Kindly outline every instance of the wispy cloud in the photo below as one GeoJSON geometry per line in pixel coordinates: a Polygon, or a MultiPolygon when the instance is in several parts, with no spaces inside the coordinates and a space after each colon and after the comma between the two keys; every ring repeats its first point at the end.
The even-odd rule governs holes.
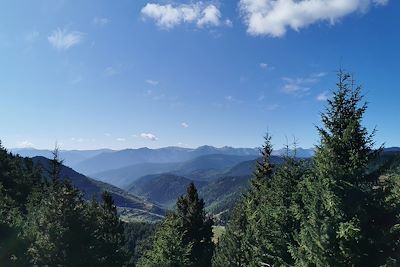
{"type": "Polygon", "coordinates": [[[357,12],[365,13],[371,5],[382,6],[387,4],[388,0],[298,0],[240,0],[239,5],[239,9],[247,27],[247,32],[252,35],[265,35],[275,37],[280,37],[286,34],[287,30],[290,28],[297,31],[310,25],[322,21],[326,21],[333,24],[342,18],[352,13],[357,12]]]}
{"type": "Polygon", "coordinates": [[[72,31],[68,32],[67,30],[58,28],[57,30],[53,31],[53,32],[48,38],[49,43],[55,48],[61,50],[66,50],[82,42],[86,34],[78,31],[72,31]]]}
{"type": "Polygon", "coordinates": [[[317,73],[313,73],[308,76],[304,77],[293,78],[287,77],[283,77],[282,80],[284,83],[281,89],[282,93],[293,95],[298,97],[302,97],[310,94],[311,87],[318,83],[321,79],[327,75],[327,73],[325,72],[315,72],[317,73]]]}
{"type": "Polygon", "coordinates": [[[157,141],[158,139],[154,134],[150,133],[141,133],[140,136],[144,139],[152,141],[157,141]]]}
{"type": "Polygon", "coordinates": [[[321,78],[326,76],[328,74],[325,72],[317,72],[319,73],[315,73],[310,76],[313,78],[321,78]]]}
{"type": "Polygon", "coordinates": [[[327,101],[325,100],[329,99],[330,95],[329,97],[329,92],[327,91],[325,91],[317,95],[316,99],[319,101],[327,101]]]}
{"type": "Polygon", "coordinates": [[[115,75],[119,73],[116,69],[115,71],[115,68],[114,68],[110,66],[110,67],[105,68],[103,72],[103,75],[107,77],[110,77],[115,75]]]}
{"type": "Polygon", "coordinates": [[[151,84],[149,85],[155,86],[159,84],[159,82],[155,80],[149,79],[145,81],[147,82],[145,83],[151,84]]]}
{"type": "Polygon", "coordinates": [[[34,146],[34,144],[26,140],[21,141],[17,142],[17,147],[20,148],[33,148],[34,146]]]}
{"type": "Polygon", "coordinates": [[[183,128],[188,128],[189,126],[186,122],[182,122],[181,125],[183,128]]]}
{"type": "Polygon", "coordinates": [[[119,137],[121,138],[117,138],[116,141],[120,142],[124,142],[127,140],[125,138],[119,137]]]}
{"type": "Polygon", "coordinates": [[[108,18],[106,18],[94,17],[92,20],[92,24],[94,25],[103,26],[108,24],[112,21],[108,18]]]}
{"type": "Polygon", "coordinates": [[[145,7],[142,8],[141,12],[144,18],[149,18],[155,21],[155,22],[160,28],[169,29],[184,23],[191,23],[195,25],[199,28],[224,25],[228,26],[232,26],[232,22],[226,19],[224,23],[221,22],[221,13],[217,6],[213,4],[209,4],[207,5],[202,2],[196,2],[198,3],[173,5],[169,4],[164,5],[152,3],[148,3],[145,7]]]}
{"type": "Polygon", "coordinates": [[[300,78],[295,78],[295,79],[287,77],[285,77],[281,79],[284,81],[284,85],[282,86],[282,90],[285,94],[289,94],[301,97],[305,95],[309,94],[310,89],[311,86],[319,81],[318,79],[314,77],[300,78]]]}

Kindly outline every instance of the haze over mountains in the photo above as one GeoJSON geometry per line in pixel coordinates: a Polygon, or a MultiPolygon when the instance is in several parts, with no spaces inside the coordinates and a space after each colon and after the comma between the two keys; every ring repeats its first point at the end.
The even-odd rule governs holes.
{"type": "MultiPolygon", "coordinates": [[[[130,185],[133,181],[143,176],[168,172],[187,177],[196,180],[200,180],[209,179],[214,173],[214,176],[228,169],[241,162],[256,159],[259,155],[259,148],[242,148],[224,147],[218,148],[206,145],[196,148],[168,147],[156,149],[145,148],[117,150],[106,149],[92,150],[61,150],[59,155],[64,164],[85,175],[114,185],[123,188],[130,185]]],[[[10,149],[14,153],[29,157],[42,156],[48,158],[52,158],[52,151],[48,150],[42,150],[31,148],[10,149]]],[[[313,149],[303,149],[299,148],[296,153],[298,157],[302,157],[306,158],[313,156],[313,149]]],[[[281,155],[287,153],[283,149],[274,151],[273,155],[281,155]]]]}
{"type": "MultiPolygon", "coordinates": [[[[60,157],[68,167],[63,166],[63,175],[69,177],[75,185],[84,192],[88,200],[93,194],[98,196],[104,189],[110,191],[118,207],[126,209],[122,212],[127,216],[131,216],[133,210],[136,217],[138,213],[149,220],[157,220],[157,216],[162,216],[164,209],[172,209],[177,198],[184,193],[188,184],[194,182],[199,191],[200,196],[205,200],[207,210],[214,213],[219,213],[227,211],[247,186],[260,155],[258,148],[242,148],[202,146],[195,149],[175,147],[168,147],[156,149],[143,148],[135,149],[128,149],[117,151],[108,149],[90,150],[60,150],[60,157]]],[[[44,165],[48,164],[48,158],[52,158],[52,151],[48,150],[26,149],[12,149],[14,153],[33,158],[34,162],[44,165]]],[[[274,151],[270,161],[275,164],[282,164],[284,155],[295,153],[282,149],[274,151]]],[[[295,155],[300,158],[311,158],[314,154],[314,150],[298,148],[295,155]]],[[[385,154],[399,152],[400,148],[393,147],[385,149],[385,154]]]]}

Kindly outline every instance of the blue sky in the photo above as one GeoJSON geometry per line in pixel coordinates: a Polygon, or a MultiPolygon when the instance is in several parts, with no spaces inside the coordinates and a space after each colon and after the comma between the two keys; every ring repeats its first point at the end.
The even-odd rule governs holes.
{"type": "Polygon", "coordinates": [[[391,146],[400,145],[398,138],[400,127],[398,115],[400,56],[400,2],[392,0],[327,0],[303,1],[285,0],[166,1],[123,0],[117,1],[27,0],[23,1],[2,1],[0,11],[0,90],[1,100],[0,125],[1,139],[5,147],[23,147],[52,148],[56,140],[63,149],[78,149],[180,146],[195,147],[205,144],[218,146],[253,147],[262,145],[262,137],[267,129],[272,133],[276,147],[281,147],[287,137],[297,136],[301,147],[310,147],[318,143],[318,138],[314,126],[319,124],[319,114],[323,109],[330,90],[335,88],[335,71],[341,66],[355,74],[357,81],[362,84],[370,106],[364,122],[370,128],[377,126],[377,142],[391,146]]]}

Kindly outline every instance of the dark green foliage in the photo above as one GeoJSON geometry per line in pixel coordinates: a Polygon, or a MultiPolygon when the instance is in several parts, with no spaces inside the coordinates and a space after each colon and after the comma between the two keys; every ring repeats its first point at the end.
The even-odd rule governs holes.
{"type": "Polygon", "coordinates": [[[366,128],[361,125],[367,104],[360,104],[362,99],[360,87],[356,87],[350,75],[341,71],[338,75],[338,89],[331,100],[329,100],[327,110],[322,116],[323,127],[318,129],[321,138],[321,142],[316,151],[314,173],[306,178],[299,187],[301,198],[300,204],[297,208],[296,215],[300,222],[301,228],[296,238],[298,243],[291,251],[296,260],[296,265],[339,266],[377,266],[385,263],[386,259],[381,257],[383,253],[379,235],[384,234],[384,227],[381,223],[383,208],[380,204],[380,192],[382,188],[378,186],[378,177],[375,173],[371,173],[369,167],[379,152],[373,149],[373,139],[374,133],[369,134],[366,128]]]}
{"type": "Polygon", "coordinates": [[[32,265],[39,266],[83,266],[90,263],[88,256],[89,255],[90,229],[85,217],[86,209],[86,205],[82,198],[82,194],[78,191],[67,181],[59,181],[55,180],[43,193],[36,198],[31,199],[28,208],[27,220],[24,233],[26,238],[30,243],[28,251],[32,265]]]}
{"type": "Polygon", "coordinates": [[[109,192],[103,192],[101,206],[94,200],[89,207],[89,221],[86,223],[92,227],[90,230],[91,234],[91,241],[90,246],[92,250],[90,254],[93,258],[92,262],[96,262],[96,266],[124,266],[127,262],[129,258],[125,246],[125,241],[124,228],[123,224],[119,219],[117,215],[117,210],[111,195],[109,192]]]}
{"type": "Polygon", "coordinates": [[[66,179],[61,179],[63,166],[57,157],[57,151],[55,151],[54,158],[48,166],[48,174],[44,180],[41,174],[41,170],[35,167],[32,161],[10,154],[0,146],[0,266],[126,266],[128,259],[125,249],[124,228],[117,215],[116,208],[109,193],[104,193],[101,205],[95,201],[89,203],[83,198],[83,194],[66,179]]]}
{"type": "Polygon", "coordinates": [[[136,263],[144,255],[145,251],[151,249],[151,245],[154,233],[157,225],[156,224],[141,222],[133,222],[129,223],[124,223],[124,231],[126,242],[126,250],[129,251],[131,256],[130,263],[136,263]]]}
{"type": "Polygon", "coordinates": [[[155,234],[152,248],[141,259],[138,264],[138,266],[149,267],[190,267],[192,263],[190,257],[192,247],[191,243],[186,243],[184,238],[185,230],[183,226],[183,221],[179,219],[176,214],[169,214],[161,223],[155,234]]]}
{"type": "Polygon", "coordinates": [[[140,262],[140,266],[184,266],[203,267],[211,266],[211,260],[215,246],[212,242],[213,235],[212,230],[213,220],[207,217],[205,213],[203,200],[198,198],[197,190],[192,182],[187,189],[187,193],[178,199],[177,203],[176,212],[169,214],[161,224],[154,237],[152,249],[148,251],[144,257],[140,262]]]}
{"type": "Polygon", "coordinates": [[[270,136],[266,134],[264,146],[262,150],[262,159],[257,163],[255,172],[248,191],[242,197],[233,211],[230,221],[223,236],[217,246],[216,253],[213,260],[214,266],[249,266],[280,265],[291,264],[293,261],[288,249],[290,243],[293,242],[293,234],[298,227],[292,216],[291,207],[296,198],[295,192],[297,184],[301,180],[306,168],[304,163],[293,158],[287,157],[284,163],[275,168],[270,159],[272,151],[271,140],[270,136]]]}
{"type": "Polygon", "coordinates": [[[26,245],[23,241],[18,235],[20,228],[22,218],[21,212],[16,208],[16,204],[10,197],[6,195],[5,190],[0,182],[0,263],[4,264],[8,266],[17,266],[25,264],[26,259],[24,256],[24,250],[26,249],[26,245]]]}
{"type": "Polygon", "coordinates": [[[27,264],[27,259],[25,255],[27,244],[20,234],[27,208],[27,200],[30,194],[42,186],[42,181],[39,170],[35,168],[30,160],[15,156],[9,153],[2,147],[0,141],[0,263],[9,266],[19,266],[27,264]]]}
{"type": "Polygon", "coordinates": [[[213,254],[214,246],[212,242],[212,235],[213,237],[212,229],[213,221],[205,215],[204,204],[203,199],[199,199],[198,193],[193,183],[188,186],[186,195],[183,196],[178,199],[176,211],[178,217],[182,220],[185,231],[184,234],[184,240],[186,244],[192,244],[192,249],[190,255],[190,259],[192,263],[192,266],[211,266],[211,259],[213,254]]]}
{"type": "Polygon", "coordinates": [[[293,264],[293,259],[289,251],[289,247],[294,241],[293,235],[298,229],[298,224],[293,216],[292,207],[297,200],[296,188],[309,167],[306,161],[301,161],[289,156],[285,157],[283,163],[275,167],[271,162],[272,147],[271,142],[271,137],[267,134],[262,152],[262,159],[257,163],[255,172],[248,191],[241,198],[233,212],[225,234],[218,244],[215,256],[213,260],[215,266],[255,266],[262,266],[289,265],[293,264]]]}
{"type": "Polygon", "coordinates": [[[248,226],[248,222],[244,210],[244,205],[243,203],[244,199],[241,199],[233,209],[228,226],[226,228],[226,232],[223,234],[216,247],[215,254],[213,258],[213,266],[218,267],[223,267],[228,266],[235,267],[248,266],[249,260],[249,254],[248,247],[246,243],[246,230],[248,226]]]}

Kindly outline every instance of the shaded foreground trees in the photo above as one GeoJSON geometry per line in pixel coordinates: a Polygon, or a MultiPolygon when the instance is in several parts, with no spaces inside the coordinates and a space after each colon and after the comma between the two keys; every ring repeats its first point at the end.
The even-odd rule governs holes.
{"type": "Polygon", "coordinates": [[[60,177],[60,169],[61,163],[57,158],[57,153],[53,159],[48,178],[41,177],[41,170],[34,167],[30,160],[11,155],[4,149],[0,147],[0,260],[2,266],[125,266],[127,262],[126,251],[122,248],[125,244],[122,224],[117,216],[115,207],[109,193],[103,193],[101,204],[94,200],[90,203],[84,200],[81,192],[72,186],[69,181],[60,177]]]}

